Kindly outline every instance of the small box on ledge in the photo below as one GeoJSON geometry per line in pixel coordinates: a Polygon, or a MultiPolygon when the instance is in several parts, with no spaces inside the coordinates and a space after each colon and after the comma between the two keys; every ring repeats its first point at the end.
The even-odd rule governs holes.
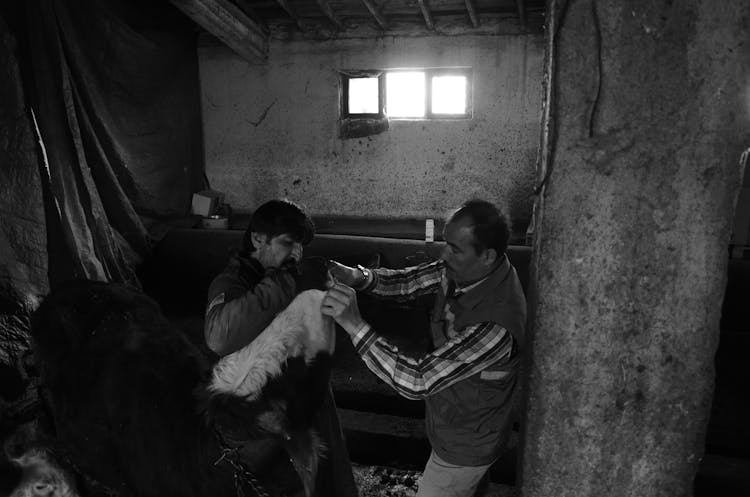
{"type": "Polygon", "coordinates": [[[199,215],[203,217],[208,217],[215,214],[216,209],[224,200],[224,193],[213,190],[204,190],[193,194],[192,199],[191,210],[192,214],[199,215]]]}

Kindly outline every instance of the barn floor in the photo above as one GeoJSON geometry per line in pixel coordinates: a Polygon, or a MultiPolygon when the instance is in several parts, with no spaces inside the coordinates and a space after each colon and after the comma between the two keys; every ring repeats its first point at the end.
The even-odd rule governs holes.
{"type": "Polygon", "coordinates": [[[415,471],[403,470],[392,468],[372,466],[366,466],[354,464],[353,469],[356,484],[360,492],[360,497],[410,497],[416,495],[417,483],[420,473],[415,471]]]}
{"type": "MultiPolygon", "coordinates": [[[[417,481],[420,476],[420,472],[394,468],[353,464],[354,475],[361,497],[415,497],[417,489],[417,481]]],[[[519,493],[516,488],[512,486],[490,483],[483,497],[517,497],[519,493]]]]}

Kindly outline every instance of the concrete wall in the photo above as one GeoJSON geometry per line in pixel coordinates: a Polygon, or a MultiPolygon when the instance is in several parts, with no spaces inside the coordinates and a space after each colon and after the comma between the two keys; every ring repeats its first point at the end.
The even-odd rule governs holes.
{"type": "Polygon", "coordinates": [[[314,215],[342,215],[395,218],[404,217],[442,217],[445,212],[470,196],[482,196],[503,205],[520,226],[529,221],[539,132],[543,45],[542,34],[526,35],[356,39],[323,42],[303,41],[272,41],[267,65],[250,65],[222,45],[202,46],[199,50],[205,144],[206,171],[212,188],[224,191],[234,210],[250,210],[267,199],[282,196],[304,203],[314,215]],[[474,118],[466,121],[392,121],[389,131],[366,138],[341,140],[338,136],[339,100],[339,69],[358,69],[432,66],[471,66],[474,70],[474,118]]]}

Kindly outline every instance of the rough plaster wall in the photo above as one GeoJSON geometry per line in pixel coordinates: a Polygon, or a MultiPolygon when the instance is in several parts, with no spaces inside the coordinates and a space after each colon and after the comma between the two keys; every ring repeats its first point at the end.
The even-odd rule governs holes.
{"type": "Polygon", "coordinates": [[[541,98],[542,35],[517,36],[466,36],[431,38],[392,38],[319,42],[272,42],[267,66],[250,65],[223,47],[204,47],[199,51],[207,174],[212,187],[225,192],[234,209],[247,210],[272,197],[285,196],[304,203],[312,213],[378,217],[441,216],[466,198],[477,195],[499,202],[521,225],[529,221],[538,141],[541,98]],[[338,138],[339,80],[338,69],[396,68],[397,67],[472,66],[474,70],[474,119],[463,121],[392,121],[389,131],[368,138],[342,140],[338,138]]]}
{"type": "Polygon", "coordinates": [[[531,359],[523,468],[523,495],[530,497],[675,496],[692,494],[692,481],[702,454],[713,386],[713,359],[718,340],[720,309],[724,288],[731,217],[741,178],[740,155],[750,143],[750,31],[750,4],[746,0],[706,1],[655,1],[581,0],[552,3],[559,20],[553,107],[556,142],[535,246],[537,303],[531,343],[531,359]]]}

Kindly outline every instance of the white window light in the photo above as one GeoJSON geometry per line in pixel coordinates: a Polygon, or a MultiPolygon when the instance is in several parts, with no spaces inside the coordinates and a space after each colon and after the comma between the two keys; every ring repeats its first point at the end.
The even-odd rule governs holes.
{"type": "Polygon", "coordinates": [[[432,104],[431,109],[433,114],[458,115],[466,114],[467,80],[466,76],[462,75],[442,75],[432,77],[432,104]]]}
{"type": "Polygon", "coordinates": [[[380,112],[379,103],[379,79],[376,77],[368,77],[364,78],[350,78],[348,81],[349,86],[348,91],[348,110],[350,114],[377,114],[380,112]]]}
{"type": "Polygon", "coordinates": [[[344,117],[357,117],[386,116],[390,119],[466,119],[472,117],[472,70],[468,68],[426,68],[428,69],[370,71],[372,76],[365,75],[345,78],[345,106],[343,110],[344,117]]]}
{"type": "Polygon", "coordinates": [[[425,96],[426,92],[425,83],[425,73],[417,71],[395,71],[397,72],[386,72],[386,114],[390,117],[415,118],[420,118],[425,116],[425,96]]]}

